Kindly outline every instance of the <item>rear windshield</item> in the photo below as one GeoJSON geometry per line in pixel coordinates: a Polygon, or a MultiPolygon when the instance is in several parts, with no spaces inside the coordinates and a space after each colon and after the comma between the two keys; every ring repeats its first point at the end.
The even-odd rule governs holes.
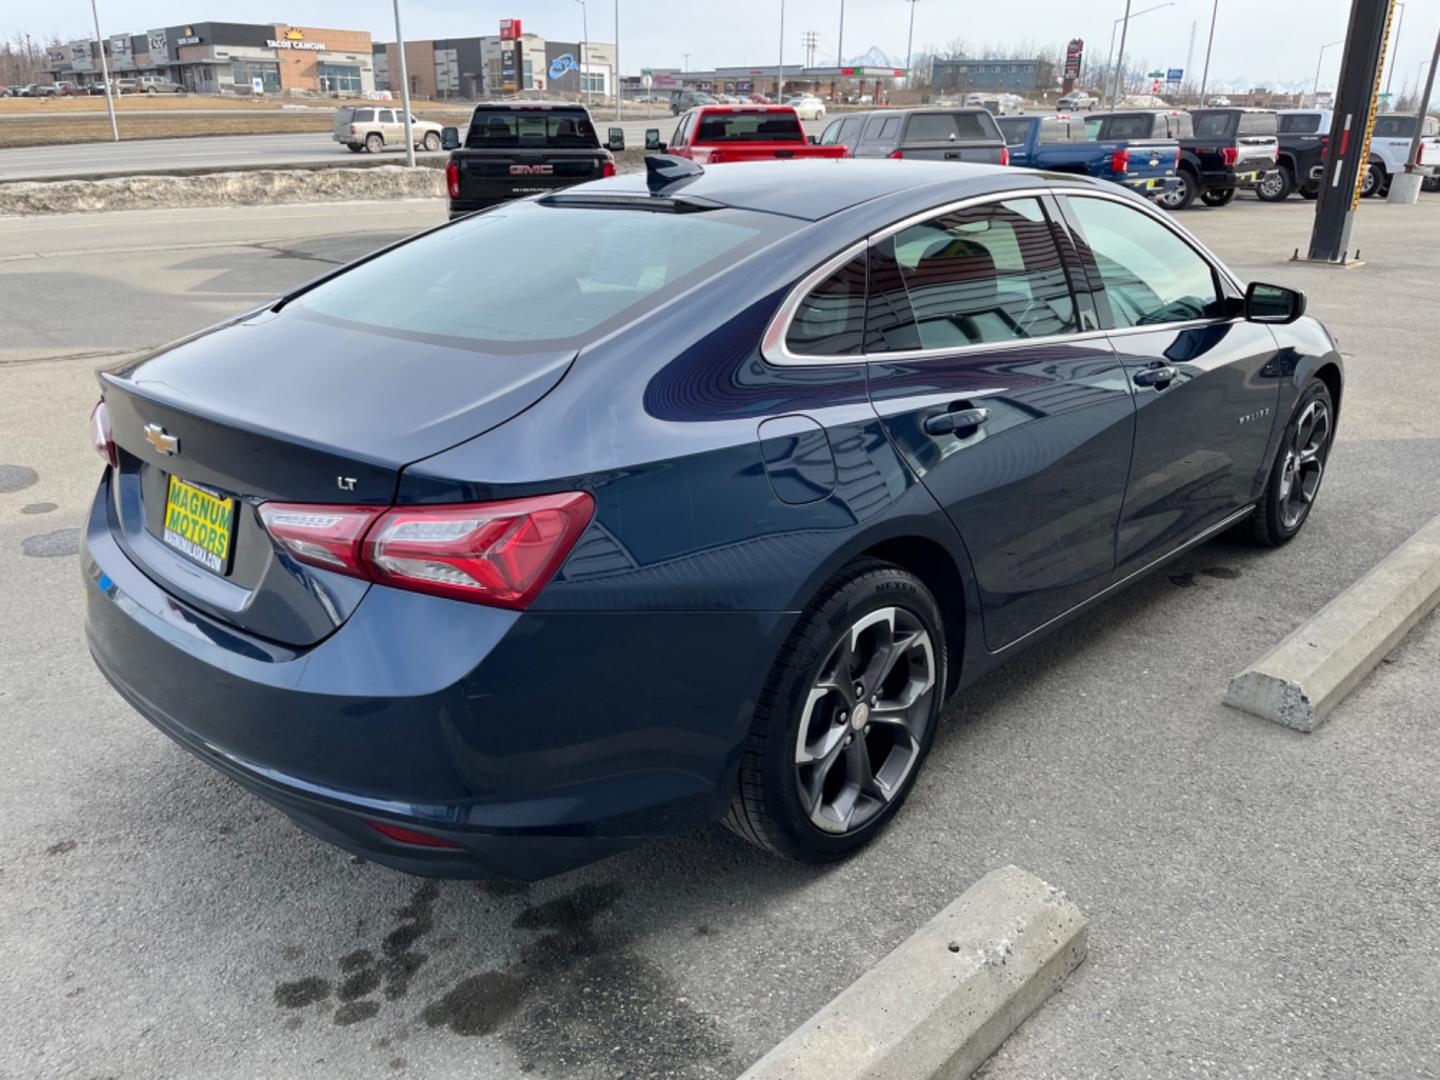
{"type": "Polygon", "coordinates": [[[1238,131],[1240,135],[1275,135],[1277,131],[1277,118],[1275,113],[1269,112],[1260,112],[1250,113],[1246,112],[1240,115],[1238,131]]]}
{"type": "Polygon", "coordinates": [[[1373,137],[1386,138],[1413,138],[1415,133],[1417,118],[1412,116],[1383,115],[1376,118],[1373,129],[1373,137]]]}
{"type": "Polygon", "coordinates": [[[728,209],[682,214],[626,209],[550,206],[523,200],[463,219],[350,269],[302,294],[287,309],[367,330],[493,351],[521,352],[580,345],[647,311],[794,227],[787,219],[728,209]],[[505,274],[484,273],[483,263],[502,251],[505,274]]]}
{"type": "Polygon", "coordinates": [[[980,113],[921,113],[910,116],[905,135],[906,142],[981,141],[995,139],[995,134],[984,121],[980,113]]]}
{"type": "Polygon", "coordinates": [[[593,149],[600,146],[594,126],[586,113],[578,110],[490,110],[477,109],[472,117],[465,146],[472,149],[540,146],[593,149]]]}
{"type": "Polygon", "coordinates": [[[1192,113],[1194,136],[1198,138],[1224,138],[1234,135],[1238,114],[1224,112],[1192,113]]]}
{"type": "Polygon", "coordinates": [[[1284,114],[1278,117],[1278,132],[1288,134],[1313,134],[1319,132],[1321,117],[1319,113],[1284,114]]]}
{"type": "Polygon", "coordinates": [[[1114,116],[1104,121],[1105,138],[1126,140],[1151,138],[1155,120],[1149,116],[1114,116]]]}
{"type": "Polygon", "coordinates": [[[792,113],[753,112],[749,113],[704,113],[694,142],[703,143],[755,141],[805,142],[805,134],[797,117],[792,113]]]}
{"type": "Polygon", "coordinates": [[[1028,137],[1030,121],[1022,118],[1000,119],[996,122],[1008,144],[1024,143],[1028,137]]]}

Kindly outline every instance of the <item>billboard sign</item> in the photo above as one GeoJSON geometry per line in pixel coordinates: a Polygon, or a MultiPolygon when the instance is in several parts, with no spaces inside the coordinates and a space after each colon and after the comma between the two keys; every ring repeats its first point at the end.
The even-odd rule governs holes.
{"type": "Polygon", "coordinates": [[[523,32],[521,19],[500,19],[499,24],[499,35],[502,40],[514,40],[520,38],[523,32]]]}
{"type": "Polygon", "coordinates": [[[549,67],[549,78],[553,81],[560,79],[571,71],[579,71],[579,66],[573,53],[565,53],[556,57],[549,67]]]}
{"type": "Polygon", "coordinates": [[[148,52],[152,60],[168,55],[167,33],[164,28],[147,31],[148,52]]]}
{"type": "Polygon", "coordinates": [[[1084,44],[1083,39],[1070,39],[1067,46],[1064,70],[1064,79],[1079,79],[1082,64],[1084,44]]]}
{"type": "Polygon", "coordinates": [[[1170,68],[1167,72],[1166,82],[1174,84],[1178,84],[1182,82],[1184,72],[1182,68],[1170,68]]]}

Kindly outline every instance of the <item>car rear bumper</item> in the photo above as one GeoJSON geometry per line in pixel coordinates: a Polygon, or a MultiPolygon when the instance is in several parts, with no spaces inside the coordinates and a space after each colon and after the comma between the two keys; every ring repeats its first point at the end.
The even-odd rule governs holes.
{"type": "Polygon", "coordinates": [[[107,483],[102,483],[88,521],[83,549],[89,649],[101,671],[131,705],[180,745],[289,815],[299,826],[344,849],[406,872],[436,876],[535,879],[595,860],[654,836],[684,831],[717,819],[726,809],[753,702],[792,615],[727,612],[516,613],[375,586],[344,625],[316,646],[296,650],[244,635],[178,602],[132,565],[111,536],[107,483]],[[439,849],[399,842],[377,832],[371,822],[401,826],[457,846],[439,849]]]}
{"type": "Polygon", "coordinates": [[[1129,178],[1118,181],[1122,186],[1148,197],[1156,197],[1176,190],[1180,183],[1178,177],[1172,176],[1165,177],[1145,177],[1129,178]]]}
{"type": "Polygon", "coordinates": [[[1278,171],[1278,167],[1273,165],[1262,167],[1243,167],[1236,171],[1234,187],[1245,190],[1252,190],[1258,187],[1270,176],[1278,171]]]}

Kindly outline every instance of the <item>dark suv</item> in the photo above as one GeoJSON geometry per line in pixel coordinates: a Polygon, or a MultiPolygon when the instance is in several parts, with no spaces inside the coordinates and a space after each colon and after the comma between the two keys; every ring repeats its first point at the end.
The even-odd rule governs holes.
{"type": "Polygon", "coordinates": [[[1192,136],[1180,138],[1181,158],[1178,173],[1181,184],[1175,191],[1162,194],[1156,201],[1168,209],[1175,210],[1187,208],[1197,195],[1209,206],[1219,207],[1228,204],[1240,188],[1258,189],[1278,167],[1279,153],[1277,120],[1274,111],[1234,108],[1191,109],[1192,136]]]}
{"type": "Polygon", "coordinates": [[[672,114],[677,116],[696,106],[719,104],[718,100],[708,92],[698,91],[679,91],[672,94],[670,105],[672,114]]]}
{"type": "Polygon", "coordinates": [[[991,114],[983,108],[923,109],[883,110],[850,114],[831,123],[818,139],[821,145],[845,145],[856,158],[905,158],[1003,164],[1009,162],[1006,142],[991,114]]]}

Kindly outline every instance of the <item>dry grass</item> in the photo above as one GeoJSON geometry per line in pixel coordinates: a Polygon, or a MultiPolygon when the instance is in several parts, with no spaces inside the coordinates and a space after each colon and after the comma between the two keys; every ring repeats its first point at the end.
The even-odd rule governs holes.
{"type": "MultiPolygon", "coordinates": [[[[231,96],[207,95],[142,95],[123,95],[114,99],[118,112],[221,110],[232,111],[278,110],[287,105],[296,107],[291,111],[307,108],[327,112],[342,104],[382,104],[374,101],[346,100],[324,98],[304,99],[269,99],[257,101],[231,96]]],[[[105,98],[101,96],[30,98],[0,98],[0,118],[10,115],[22,116],[105,110],[105,98]]],[[[412,100],[412,106],[417,110],[433,106],[428,101],[412,100]]]]}
{"type": "MultiPolygon", "coordinates": [[[[122,139],[145,139],[213,135],[268,134],[330,132],[333,114],[329,108],[310,111],[256,113],[242,109],[220,113],[196,113],[178,109],[158,114],[138,114],[117,108],[117,121],[122,139]]],[[[0,116],[0,148],[9,148],[111,140],[109,122],[103,111],[103,99],[88,99],[101,105],[100,115],[67,115],[67,109],[48,112],[42,106],[31,114],[0,116]]],[[[444,123],[463,123],[470,112],[438,109],[415,108],[418,117],[444,123]]],[[[24,98],[21,103],[31,105],[37,104],[24,98]]],[[[70,104],[63,99],[55,105],[70,104]]],[[[12,99],[0,99],[8,105],[12,99]]]]}

